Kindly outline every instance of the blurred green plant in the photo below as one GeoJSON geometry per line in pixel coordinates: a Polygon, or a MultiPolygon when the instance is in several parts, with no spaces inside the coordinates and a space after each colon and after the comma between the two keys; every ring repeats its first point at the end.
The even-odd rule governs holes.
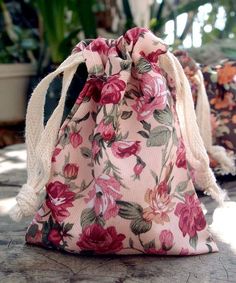
{"type": "Polygon", "coordinates": [[[23,27],[19,25],[14,24],[13,20],[15,13],[21,11],[16,11],[15,7],[5,3],[3,0],[0,0],[0,59],[0,63],[19,63],[34,62],[36,61],[35,57],[34,52],[38,47],[38,40],[36,35],[32,29],[23,27]]]}
{"type": "Polygon", "coordinates": [[[49,0],[51,1],[43,0],[31,0],[31,2],[37,9],[39,16],[39,26],[41,38],[41,48],[44,53],[47,45],[52,63],[58,64],[66,58],[71,51],[71,49],[78,40],[78,32],[83,31],[86,37],[96,37],[96,25],[93,14],[92,9],[93,0],[82,1],[74,0],[49,0]]]}

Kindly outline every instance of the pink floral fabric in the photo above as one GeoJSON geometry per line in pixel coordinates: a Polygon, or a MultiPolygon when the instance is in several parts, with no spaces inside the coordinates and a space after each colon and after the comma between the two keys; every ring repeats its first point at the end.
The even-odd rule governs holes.
{"type": "Polygon", "coordinates": [[[75,47],[74,52],[83,52],[89,75],[87,81],[70,114],[61,128],[52,158],[52,168],[51,177],[46,187],[47,194],[46,199],[29,226],[26,235],[26,242],[45,247],[68,251],[73,253],[94,254],[135,254],[188,255],[199,254],[218,251],[217,247],[211,236],[199,201],[192,183],[193,171],[186,159],[185,148],[175,109],[174,84],[159,67],[159,56],[167,52],[167,46],[146,29],[133,28],[117,40],[108,40],[100,38],[80,43],[75,47]]]}

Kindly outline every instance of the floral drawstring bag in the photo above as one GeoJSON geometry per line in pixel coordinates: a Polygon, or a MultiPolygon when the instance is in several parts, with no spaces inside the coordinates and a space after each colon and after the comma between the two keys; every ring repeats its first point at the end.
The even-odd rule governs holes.
{"type": "Polygon", "coordinates": [[[219,251],[210,233],[198,198],[193,183],[197,184],[219,202],[223,202],[224,195],[215,182],[215,178],[209,166],[209,160],[198,129],[190,87],[181,65],[164,43],[147,29],[133,28],[116,40],[100,38],[79,43],[68,58],[52,73],[45,77],[35,89],[28,104],[26,120],[26,135],[28,179],[16,198],[17,203],[11,212],[12,219],[19,221],[22,216],[35,215],[26,232],[26,243],[73,253],[90,254],[135,254],[190,255],[219,251]],[[73,77],[80,64],[86,64],[88,78],[70,113],[61,125],[66,96],[73,77]],[[43,112],[46,92],[52,80],[60,74],[64,74],[60,102],[44,127],[43,112]]]}

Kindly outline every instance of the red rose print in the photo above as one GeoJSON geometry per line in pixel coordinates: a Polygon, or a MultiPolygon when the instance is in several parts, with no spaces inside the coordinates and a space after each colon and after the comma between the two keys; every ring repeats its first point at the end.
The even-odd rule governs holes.
{"type": "Polygon", "coordinates": [[[163,250],[167,251],[171,249],[173,245],[173,242],[174,238],[172,232],[169,230],[164,230],[162,231],[161,232],[159,238],[163,250]]]}
{"type": "Polygon", "coordinates": [[[62,235],[61,235],[60,231],[57,230],[53,228],[54,229],[51,229],[48,235],[48,239],[53,245],[58,246],[59,246],[60,243],[62,239],[62,235]]]}
{"type": "Polygon", "coordinates": [[[140,55],[146,59],[150,62],[155,62],[155,64],[158,60],[158,57],[163,54],[166,53],[166,45],[164,50],[158,49],[146,55],[142,50],[140,53],[140,55]]]}
{"type": "Polygon", "coordinates": [[[160,255],[166,255],[167,253],[167,251],[161,248],[159,249],[157,249],[153,247],[151,248],[145,249],[145,253],[148,254],[150,254],[155,255],[153,254],[160,255]]]}
{"type": "Polygon", "coordinates": [[[136,43],[140,35],[149,31],[145,28],[140,28],[136,27],[134,28],[133,28],[127,31],[124,36],[125,41],[129,44],[132,42],[134,44],[136,43]]]}
{"type": "Polygon", "coordinates": [[[79,52],[85,49],[90,50],[88,51],[93,51],[97,52],[101,55],[106,55],[107,57],[107,54],[110,48],[107,44],[105,38],[98,38],[94,40],[88,40],[86,43],[83,41],[77,44],[73,50],[73,54],[75,52],[79,52]],[[91,42],[88,42],[89,41],[91,42]]]}
{"type": "Polygon", "coordinates": [[[106,42],[106,39],[102,38],[98,38],[94,40],[93,40],[86,49],[91,50],[89,51],[93,51],[97,52],[96,51],[101,55],[107,55],[109,48],[109,47],[106,42]]]}
{"type": "Polygon", "coordinates": [[[77,177],[79,169],[79,168],[80,167],[75,164],[70,163],[66,164],[63,170],[63,174],[65,178],[71,179],[75,179],[77,177]]]}
{"type": "Polygon", "coordinates": [[[101,97],[100,104],[104,105],[109,103],[116,104],[120,101],[121,97],[121,92],[125,90],[126,85],[124,81],[120,80],[118,77],[118,75],[114,75],[114,76],[109,77],[107,81],[104,85],[101,92],[101,97]]]}
{"type": "Polygon", "coordinates": [[[169,216],[168,214],[172,211],[173,211],[175,204],[176,203],[172,202],[173,196],[168,193],[168,186],[166,182],[167,181],[162,181],[154,190],[148,189],[145,195],[145,200],[149,205],[149,207],[144,209],[143,216],[147,221],[152,221],[152,220],[158,224],[160,224],[164,225],[165,222],[169,222],[170,221],[169,216]]]}
{"type": "Polygon", "coordinates": [[[97,224],[93,224],[91,225],[86,227],[80,235],[80,237],[77,243],[77,244],[83,252],[84,251],[92,251],[98,254],[110,254],[118,252],[123,249],[123,245],[122,241],[126,238],[125,235],[121,234],[117,234],[115,227],[111,226],[106,229],[101,226],[97,224]]]}
{"type": "Polygon", "coordinates": [[[131,156],[139,153],[141,149],[140,142],[138,141],[119,141],[113,143],[111,148],[112,152],[113,153],[115,157],[120,158],[127,158],[131,156]]]}
{"type": "Polygon", "coordinates": [[[93,78],[88,79],[83,89],[78,97],[76,101],[76,104],[81,104],[85,96],[88,97],[92,97],[95,102],[99,102],[100,101],[102,86],[103,86],[103,82],[100,78],[94,77],[95,78],[91,77],[93,78]]]}
{"type": "Polygon", "coordinates": [[[56,162],[56,158],[60,153],[62,149],[58,148],[55,148],[54,153],[53,151],[52,162],[56,162]]]}
{"type": "Polygon", "coordinates": [[[79,132],[74,132],[76,133],[71,133],[70,136],[70,143],[72,144],[73,148],[77,148],[81,143],[82,145],[83,139],[79,132]]]}
{"type": "Polygon", "coordinates": [[[200,201],[195,196],[195,194],[189,195],[191,194],[186,193],[184,197],[185,197],[185,202],[183,203],[178,203],[175,210],[175,215],[179,217],[179,227],[182,232],[184,237],[188,234],[190,238],[195,237],[198,231],[199,231],[203,230],[206,226],[206,222],[202,209],[200,205],[200,201]]]}
{"type": "Polygon", "coordinates": [[[95,180],[95,184],[93,189],[88,193],[88,198],[84,200],[88,203],[88,207],[90,207],[94,208],[96,215],[102,215],[105,220],[107,220],[118,215],[119,209],[118,205],[116,204],[116,200],[117,200],[121,199],[122,195],[120,193],[120,184],[115,178],[108,175],[103,174],[95,180]]]}
{"type": "Polygon", "coordinates": [[[47,186],[47,192],[48,196],[46,202],[46,203],[48,207],[51,211],[52,215],[56,221],[61,222],[71,214],[66,210],[70,207],[73,207],[72,201],[73,202],[75,198],[75,193],[70,191],[69,192],[69,188],[66,184],[62,184],[59,180],[51,183],[50,182],[47,186]]]}
{"type": "Polygon", "coordinates": [[[105,125],[104,121],[101,121],[99,125],[98,124],[97,132],[99,132],[104,140],[107,141],[112,140],[112,139],[115,135],[114,127],[113,127],[112,123],[106,124],[105,125]]]}
{"type": "Polygon", "coordinates": [[[182,137],[179,141],[179,142],[177,150],[177,154],[176,152],[177,156],[176,165],[178,168],[184,168],[186,169],[187,167],[186,154],[185,148],[182,137]]]}

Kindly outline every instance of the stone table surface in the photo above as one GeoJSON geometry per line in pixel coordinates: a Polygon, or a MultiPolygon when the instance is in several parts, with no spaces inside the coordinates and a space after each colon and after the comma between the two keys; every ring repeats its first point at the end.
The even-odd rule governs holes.
{"type": "MultiPolygon", "coordinates": [[[[182,257],[146,256],[121,256],[89,257],[66,254],[56,251],[51,251],[37,247],[25,245],[24,240],[25,232],[30,219],[24,219],[19,223],[15,223],[9,218],[8,213],[9,208],[14,204],[14,197],[19,190],[20,185],[24,183],[26,179],[25,158],[25,149],[24,145],[15,145],[0,151],[0,283],[40,282],[44,283],[49,282],[57,283],[66,282],[74,282],[131,283],[162,282],[166,283],[171,282],[194,282],[213,282],[217,283],[232,282],[236,282],[236,222],[232,223],[227,223],[227,219],[213,221],[214,227],[213,235],[221,252],[217,253],[197,256],[182,257]]],[[[212,224],[212,215],[216,204],[207,195],[200,198],[205,205],[207,212],[206,216],[209,224],[212,224]]],[[[232,180],[221,184],[228,192],[232,200],[236,200],[236,180],[232,180]]]]}

